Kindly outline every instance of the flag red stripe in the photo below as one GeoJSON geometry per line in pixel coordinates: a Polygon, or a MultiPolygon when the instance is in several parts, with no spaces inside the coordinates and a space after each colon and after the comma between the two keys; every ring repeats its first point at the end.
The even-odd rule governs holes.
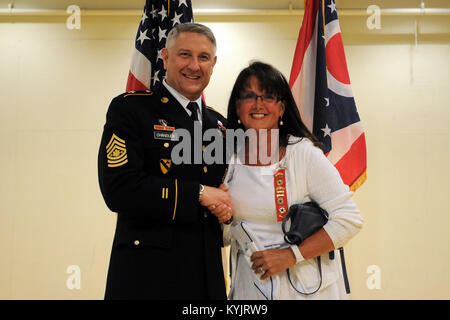
{"type": "Polygon", "coordinates": [[[128,77],[126,91],[132,91],[147,90],[150,89],[143,84],[136,78],[134,76],[132,72],[130,70],[128,77]]]}
{"type": "Polygon", "coordinates": [[[306,1],[306,6],[304,14],[304,20],[301,27],[294,55],[293,65],[291,71],[289,83],[290,87],[292,87],[297,79],[300,73],[303,63],[304,56],[307,49],[312,38],[314,32],[316,21],[317,14],[318,10],[318,1],[306,1]]]}
{"type": "Polygon", "coordinates": [[[366,150],[365,135],[363,132],[354,142],[349,150],[335,165],[341,176],[345,184],[350,186],[363,174],[366,169],[366,150]]]}
{"type": "Polygon", "coordinates": [[[336,33],[328,42],[326,48],[327,69],[333,76],[337,80],[342,83],[350,85],[350,77],[349,77],[344,48],[341,33],[336,33]]]}

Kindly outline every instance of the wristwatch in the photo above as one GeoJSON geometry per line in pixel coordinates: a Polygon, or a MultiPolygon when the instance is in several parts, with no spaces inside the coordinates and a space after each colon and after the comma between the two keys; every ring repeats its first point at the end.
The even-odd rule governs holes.
{"type": "Polygon", "coordinates": [[[202,195],[203,195],[204,190],[204,186],[201,184],[199,184],[199,200],[200,200],[202,195]]]}
{"type": "Polygon", "coordinates": [[[296,260],[296,264],[304,260],[305,260],[300,251],[297,245],[293,244],[295,245],[291,245],[290,247],[292,250],[295,256],[296,260]]]}

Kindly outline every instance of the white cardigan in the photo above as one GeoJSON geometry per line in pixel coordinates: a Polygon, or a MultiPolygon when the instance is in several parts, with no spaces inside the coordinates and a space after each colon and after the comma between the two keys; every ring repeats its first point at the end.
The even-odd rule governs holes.
{"type": "MultiPolygon", "coordinates": [[[[304,138],[290,137],[285,157],[279,163],[286,168],[287,194],[289,206],[295,203],[302,203],[313,200],[329,213],[329,219],[324,228],[336,248],[342,247],[361,229],[363,221],[355,204],[351,198],[352,193],[342,180],[338,172],[319,148],[315,147],[309,139],[304,138]]],[[[307,296],[287,294],[285,287],[283,290],[283,283],[286,272],[280,274],[281,278],[272,277],[273,283],[281,283],[281,291],[275,292],[274,299],[301,299],[307,297],[326,298],[338,299],[343,297],[334,290],[334,294],[325,294],[324,290],[343,277],[338,254],[334,260],[329,259],[328,254],[323,254],[322,259],[322,285],[320,290],[312,296],[307,296]]],[[[309,259],[292,267],[290,272],[292,280],[297,288],[301,288],[301,291],[312,291],[317,285],[317,267],[315,259],[309,259]]],[[[231,238],[231,226],[224,226],[224,243],[232,245],[231,251],[232,285],[230,295],[233,296],[238,247],[236,242],[231,238]]],[[[279,242],[283,235],[281,228],[281,223],[267,225],[267,232],[260,238],[265,239],[274,239],[279,242]]],[[[234,172],[234,164],[230,164],[229,171],[225,181],[229,181],[234,172]]],[[[247,226],[251,229],[251,221],[247,226]]],[[[256,228],[260,231],[260,225],[256,228]]],[[[256,297],[248,297],[252,299],[256,297]]]]}

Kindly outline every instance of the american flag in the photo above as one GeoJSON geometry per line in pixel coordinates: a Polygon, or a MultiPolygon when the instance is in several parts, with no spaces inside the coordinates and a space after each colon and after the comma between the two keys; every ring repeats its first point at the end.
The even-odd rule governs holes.
{"type": "Polygon", "coordinates": [[[174,26],[181,23],[193,22],[193,14],[191,0],[146,0],[143,14],[136,37],[135,46],[128,78],[126,91],[147,90],[151,89],[164,79],[165,72],[161,55],[161,50],[165,47],[167,35],[174,26]]]}
{"type": "Polygon", "coordinates": [[[324,151],[327,157],[336,167],[345,183],[354,191],[366,180],[366,149],[365,136],[356,107],[346,63],[345,55],[335,2],[334,0],[306,0],[304,17],[299,35],[290,77],[290,86],[304,123],[324,145],[324,151]]]}

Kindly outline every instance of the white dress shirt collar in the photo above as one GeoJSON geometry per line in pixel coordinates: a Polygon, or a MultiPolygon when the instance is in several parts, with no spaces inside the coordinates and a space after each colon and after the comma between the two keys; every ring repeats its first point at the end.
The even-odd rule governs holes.
{"type": "MultiPolygon", "coordinates": [[[[165,79],[164,78],[163,83],[163,84],[167,89],[175,98],[187,112],[189,116],[191,115],[191,111],[187,108],[187,106],[191,101],[177,91],[169,85],[167,83],[165,79]]],[[[202,98],[201,96],[196,100],[191,102],[196,102],[198,105],[198,111],[199,113],[198,118],[200,122],[202,118],[202,98]]]]}

